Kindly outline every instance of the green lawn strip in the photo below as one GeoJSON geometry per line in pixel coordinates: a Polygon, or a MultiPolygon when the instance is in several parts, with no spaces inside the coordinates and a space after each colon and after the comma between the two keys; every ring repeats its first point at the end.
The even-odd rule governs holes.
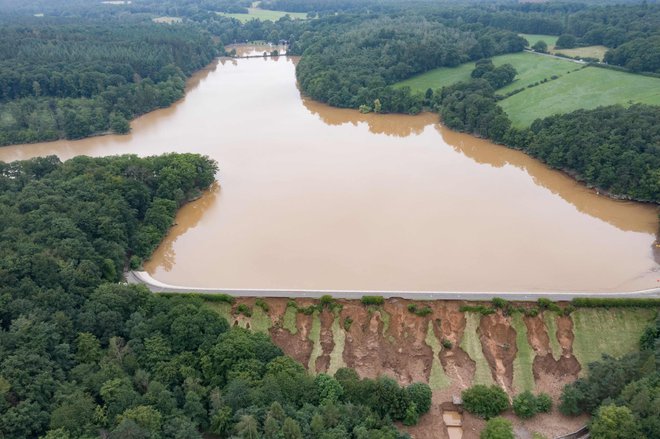
{"type": "Polygon", "coordinates": [[[642,103],[660,105],[660,78],[656,78],[594,67],[587,67],[578,71],[563,75],[558,79],[526,90],[501,101],[500,104],[511,119],[514,126],[521,127],[529,126],[536,118],[544,118],[554,114],[566,113],[581,109],[591,109],[601,106],[616,104],[629,105],[633,103],[642,103]]]}
{"type": "Polygon", "coordinates": [[[556,324],[557,315],[555,312],[549,311],[544,311],[542,315],[543,315],[543,319],[547,332],[552,355],[555,360],[559,360],[562,354],[562,350],[561,346],[557,337],[557,322],[556,324]]]}
{"type": "Polygon", "coordinates": [[[303,19],[307,18],[307,13],[301,13],[278,11],[267,10],[256,8],[248,8],[248,14],[240,13],[227,13],[217,12],[218,15],[236,19],[244,23],[254,19],[263,21],[267,20],[276,21],[285,16],[288,15],[293,19],[303,19]]]}
{"type": "Polygon", "coordinates": [[[516,338],[517,354],[513,364],[513,385],[517,393],[522,392],[526,390],[533,391],[535,384],[533,373],[533,368],[534,352],[529,343],[527,337],[527,328],[525,324],[521,313],[515,313],[512,317],[512,325],[516,332],[516,338]]]}
{"type": "Polygon", "coordinates": [[[389,314],[385,310],[381,308],[379,311],[381,320],[383,323],[383,327],[382,332],[383,336],[386,336],[390,326],[390,320],[391,318],[389,314]]]}
{"type": "Polygon", "coordinates": [[[269,330],[272,326],[272,321],[267,313],[263,311],[263,309],[257,306],[254,306],[252,312],[252,316],[250,319],[250,325],[252,330],[256,332],[263,332],[267,334],[269,333],[269,330]]]}
{"type": "Polygon", "coordinates": [[[319,316],[319,311],[314,311],[312,318],[312,325],[310,331],[308,335],[308,339],[312,342],[313,348],[309,360],[308,365],[308,369],[310,373],[316,373],[316,362],[317,358],[321,355],[322,351],[322,347],[320,341],[321,322],[319,316]]]}
{"type": "Polygon", "coordinates": [[[340,368],[347,367],[343,359],[343,354],[345,346],[346,333],[341,323],[340,319],[339,312],[335,312],[335,318],[331,328],[333,337],[334,347],[330,355],[330,362],[328,368],[327,374],[332,375],[340,368]]]}
{"type": "Polygon", "coordinates": [[[425,341],[428,346],[433,350],[433,357],[429,379],[429,385],[433,391],[434,390],[446,388],[450,386],[451,382],[447,375],[446,375],[441,362],[440,363],[439,355],[442,349],[441,343],[437,338],[433,329],[433,323],[429,321],[427,333],[425,341]]]}
{"type": "Polygon", "coordinates": [[[297,334],[298,330],[296,322],[297,314],[297,309],[291,306],[287,306],[285,313],[283,317],[283,327],[287,330],[293,335],[297,334]]]}
{"type": "Polygon", "coordinates": [[[460,346],[476,364],[475,374],[473,384],[484,384],[489,385],[494,383],[489,365],[483,353],[482,346],[477,331],[481,316],[479,313],[465,312],[466,321],[466,325],[460,345],[460,346]]]}
{"type": "Polygon", "coordinates": [[[573,345],[573,353],[582,367],[582,375],[586,372],[588,363],[599,360],[604,352],[616,358],[639,349],[639,339],[650,320],[654,318],[656,311],[652,309],[643,309],[635,308],[625,309],[617,308],[605,309],[595,308],[593,309],[578,309],[572,313],[574,338],[573,345]]]}
{"type": "Polygon", "coordinates": [[[530,47],[539,41],[544,41],[548,46],[549,50],[553,49],[559,36],[546,35],[538,34],[518,34],[527,39],[530,47]]]}
{"type": "MultiPolygon", "coordinates": [[[[582,66],[574,62],[527,52],[516,53],[498,56],[493,58],[494,65],[498,66],[508,63],[512,65],[518,73],[513,83],[497,91],[498,94],[504,95],[509,92],[546,79],[550,80],[553,75],[558,76],[565,75],[570,71],[579,70],[582,66]]],[[[414,91],[424,92],[429,88],[435,90],[447,85],[470,79],[470,75],[474,67],[474,62],[469,62],[453,68],[442,68],[436,69],[395,84],[395,87],[409,86],[414,91]]]]}

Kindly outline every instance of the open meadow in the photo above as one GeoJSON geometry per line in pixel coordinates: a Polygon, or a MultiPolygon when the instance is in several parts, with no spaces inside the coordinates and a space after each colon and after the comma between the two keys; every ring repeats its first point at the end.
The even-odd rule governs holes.
{"type": "Polygon", "coordinates": [[[224,13],[218,12],[217,14],[219,15],[237,19],[242,23],[245,23],[251,20],[259,20],[263,21],[267,20],[276,21],[287,15],[294,19],[303,19],[307,18],[307,13],[300,13],[280,11],[268,10],[257,8],[248,8],[248,14],[240,13],[224,13]]]}

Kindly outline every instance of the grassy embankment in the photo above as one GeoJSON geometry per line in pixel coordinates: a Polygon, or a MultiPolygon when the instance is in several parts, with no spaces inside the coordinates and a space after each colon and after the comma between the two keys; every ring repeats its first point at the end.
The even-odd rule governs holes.
{"type": "Polygon", "coordinates": [[[294,19],[303,19],[307,18],[307,13],[300,13],[279,11],[267,10],[256,8],[248,8],[248,14],[240,13],[223,13],[219,12],[216,14],[236,19],[244,23],[254,19],[263,21],[268,20],[275,21],[287,15],[294,19]]]}
{"type": "MultiPolygon", "coordinates": [[[[500,104],[510,117],[514,126],[521,127],[529,126],[536,118],[544,118],[554,114],[565,113],[581,109],[591,109],[601,106],[616,104],[629,105],[633,103],[660,105],[660,78],[650,77],[593,67],[586,67],[569,61],[526,52],[499,56],[492,59],[495,65],[510,63],[518,72],[516,80],[511,84],[499,90],[498,94],[504,95],[516,89],[524,88],[523,91],[502,100],[500,104]],[[528,86],[536,83],[540,84],[529,88],[528,86]],[[553,75],[558,79],[552,80],[553,75]],[[549,80],[541,84],[544,79],[549,80]]],[[[454,68],[439,68],[396,84],[396,86],[409,86],[414,91],[422,92],[429,88],[436,89],[463,80],[468,80],[475,63],[467,63],[454,68]]]]}

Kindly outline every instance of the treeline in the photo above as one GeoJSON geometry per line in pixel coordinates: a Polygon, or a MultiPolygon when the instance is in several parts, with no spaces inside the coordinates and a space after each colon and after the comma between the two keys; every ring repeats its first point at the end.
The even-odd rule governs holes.
{"type": "Polygon", "coordinates": [[[588,365],[587,377],[579,379],[563,388],[559,410],[566,415],[578,415],[584,413],[593,415],[589,428],[592,438],[650,439],[660,437],[660,419],[657,414],[660,403],[660,369],[657,364],[660,359],[660,318],[656,318],[647,328],[640,339],[639,351],[617,359],[604,355],[601,360],[588,365]]]}
{"type": "Polygon", "coordinates": [[[216,46],[209,35],[195,27],[185,26],[169,26],[147,23],[89,22],[79,25],[68,19],[45,21],[34,19],[18,24],[7,24],[0,27],[0,128],[0,145],[67,138],[74,139],[108,131],[123,133],[129,130],[128,120],[157,108],[169,106],[183,95],[185,78],[211,61],[217,54],[216,46]]]}
{"type": "Polygon", "coordinates": [[[414,75],[440,66],[455,66],[467,61],[504,53],[522,51],[526,41],[513,33],[488,29],[481,29],[477,31],[464,31],[426,20],[422,16],[408,15],[397,18],[381,17],[367,20],[359,16],[351,20],[342,17],[335,19],[332,26],[310,35],[303,35],[298,43],[304,49],[302,58],[297,66],[296,73],[302,91],[313,99],[339,107],[357,108],[361,106],[381,112],[420,112],[423,96],[413,96],[408,89],[392,89],[389,85],[414,75]]]}
{"type": "Polygon", "coordinates": [[[120,156],[109,158],[76,157],[62,164],[55,156],[20,162],[0,163],[0,381],[0,436],[9,439],[29,438],[64,439],[106,437],[111,439],[150,438],[200,439],[202,430],[226,437],[258,438],[406,438],[392,426],[392,419],[412,424],[431,406],[431,392],[426,384],[413,384],[403,389],[390,379],[360,380],[353,371],[341,369],[334,378],[323,374],[313,377],[272,343],[267,335],[229,327],[226,320],[204,306],[199,298],[165,297],[151,294],[146,288],[118,283],[127,264],[139,265],[141,258],[148,257],[172,224],[177,207],[212,184],[217,168],[215,162],[195,154],[173,154],[157,157],[120,156]]]}
{"type": "Polygon", "coordinates": [[[530,128],[519,129],[511,126],[510,119],[497,103],[494,84],[481,77],[446,87],[435,93],[432,100],[444,123],[450,128],[484,137],[523,151],[558,169],[564,170],[587,184],[624,198],[660,203],[660,111],[658,107],[638,104],[627,108],[617,105],[556,115],[536,120],[530,128]]]}

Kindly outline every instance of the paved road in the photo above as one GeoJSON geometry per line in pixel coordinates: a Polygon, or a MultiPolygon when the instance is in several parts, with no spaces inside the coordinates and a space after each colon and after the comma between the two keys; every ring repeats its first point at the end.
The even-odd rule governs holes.
{"type": "Polygon", "coordinates": [[[219,288],[203,288],[176,286],[165,284],[152,278],[147,272],[132,271],[125,274],[129,283],[146,285],[152,292],[229,294],[234,296],[253,297],[299,297],[318,298],[327,294],[336,298],[351,299],[358,299],[366,295],[376,295],[388,298],[393,297],[421,300],[460,300],[475,301],[488,300],[497,297],[513,301],[535,301],[541,298],[547,298],[554,301],[565,301],[580,297],[603,298],[660,298],[660,288],[639,291],[608,293],[578,292],[461,292],[439,291],[379,291],[357,290],[307,290],[285,289],[241,289],[219,288]]]}

